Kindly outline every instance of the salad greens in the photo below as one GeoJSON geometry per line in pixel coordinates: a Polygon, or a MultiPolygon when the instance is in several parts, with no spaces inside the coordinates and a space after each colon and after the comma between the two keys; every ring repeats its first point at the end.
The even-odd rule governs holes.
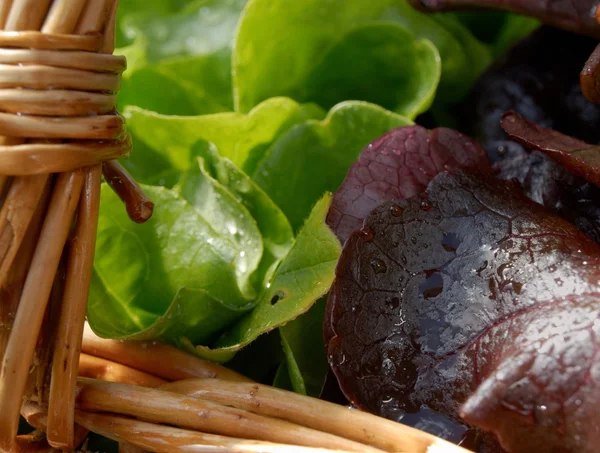
{"type": "Polygon", "coordinates": [[[130,223],[115,194],[103,186],[96,255],[88,315],[91,327],[104,338],[161,339],[209,358],[243,368],[246,373],[305,394],[318,395],[327,368],[320,332],[326,294],[342,247],[325,223],[331,192],[338,188],[353,161],[368,143],[396,127],[413,124],[413,119],[433,106],[439,111],[464,97],[479,74],[512,42],[535,28],[536,22],[507,14],[486,15],[486,27],[464,15],[450,13],[426,15],[415,10],[404,0],[304,0],[298,3],[279,0],[150,0],[121,0],[117,28],[118,52],[128,57],[129,67],[118,99],[134,141],[134,154],[123,163],[157,205],[153,218],[144,225],[130,223]],[[268,355],[263,364],[244,358],[245,347],[268,355]],[[272,373],[255,369],[262,366],[273,369],[272,373]]]}

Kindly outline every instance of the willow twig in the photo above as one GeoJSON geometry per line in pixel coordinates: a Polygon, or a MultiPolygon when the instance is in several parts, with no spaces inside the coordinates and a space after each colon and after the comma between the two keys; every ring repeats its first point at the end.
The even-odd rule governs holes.
{"type": "Polygon", "coordinates": [[[30,266],[43,223],[50,196],[50,186],[43,190],[42,198],[39,202],[28,229],[6,278],[0,286],[0,363],[2,361],[11,332],[19,301],[21,297],[24,283],[30,266]]]}
{"type": "MultiPolygon", "coordinates": [[[[21,409],[21,414],[28,424],[41,433],[44,440],[46,440],[46,436],[48,419],[47,409],[35,403],[29,402],[25,402],[21,409]]],[[[76,425],[74,434],[75,440],[74,442],[77,446],[83,443],[88,434],[88,430],[81,426],[76,425]]],[[[52,448],[53,453],[57,451],[52,448]]],[[[50,446],[46,442],[46,445],[50,446]]]]}
{"type": "Polygon", "coordinates": [[[143,223],[150,219],[153,213],[154,204],[145,194],[142,189],[128,172],[116,161],[110,161],[103,164],[103,172],[105,180],[125,204],[127,212],[131,220],[137,223],[143,223]]]}
{"type": "Polygon", "coordinates": [[[85,183],[79,205],[77,224],[70,247],[65,289],[55,342],[49,403],[53,410],[49,414],[48,440],[51,445],[64,450],[73,448],[74,432],[75,383],[77,378],[79,358],[94,256],[100,199],[101,167],[98,165],[86,171],[85,183]]]}
{"type": "Polygon", "coordinates": [[[45,433],[41,431],[33,431],[35,432],[25,435],[21,435],[16,438],[16,450],[20,453],[56,453],[56,450],[48,444],[45,438],[45,433]]]}
{"type": "Polygon", "coordinates": [[[90,327],[86,325],[83,338],[82,352],[116,362],[154,375],[170,381],[174,381],[196,377],[201,378],[216,378],[230,381],[247,382],[253,382],[244,376],[215,363],[202,359],[171,346],[155,342],[131,342],[101,339],[93,333],[90,327]]]}
{"type": "Polygon", "coordinates": [[[107,415],[78,412],[76,417],[78,422],[89,429],[111,439],[119,441],[125,441],[142,448],[158,453],[259,453],[349,453],[341,450],[305,447],[247,440],[204,433],[166,426],[158,425],[128,418],[107,415]]]}
{"type": "Polygon", "coordinates": [[[84,172],[75,172],[59,176],[39,240],[25,284],[0,371],[0,448],[11,445],[17,433],[19,418],[19,412],[38,337],[54,278],[83,184],[84,172]]]}
{"type": "Polygon", "coordinates": [[[194,379],[166,384],[161,389],[192,396],[263,415],[289,421],[304,426],[326,432],[387,451],[408,453],[425,452],[433,445],[446,448],[446,451],[458,453],[467,451],[461,448],[419,430],[363,412],[313,398],[259,384],[236,383],[217,380],[206,380],[194,379]]]}
{"type": "MultiPolygon", "coordinates": [[[[50,408],[48,424],[48,442],[54,447],[64,449],[73,449],[75,439],[74,424],[75,390],[84,320],[91,278],[96,237],[100,197],[101,165],[96,165],[87,171],[85,177],[85,186],[81,200],[77,225],[69,259],[63,305],[61,311],[59,329],[57,333],[55,355],[53,363],[50,396],[50,408]]],[[[110,16],[116,14],[117,0],[88,1],[84,0],[54,0],[41,31],[47,33],[72,33],[77,27],[77,23],[87,22],[90,11],[85,8],[86,4],[95,3],[105,4],[110,9],[93,21],[110,20],[110,16]]],[[[113,126],[115,133],[121,134],[122,119],[114,114],[94,117],[106,126],[108,132],[113,126]]],[[[83,127],[81,138],[117,138],[109,133],[104,137],[96,135],[83,127]]],[[[64,121],[71,129],[80,121],[88,122],[90,118],[71,118],[64,121]]],[[[96,32],[91,26],[80,30],[81,34],[96,32]]],[[[58,136],[65,138],[71,136],[61,131],[58,136]]],[[[80,171],[74,171],[67,175],[79,175],[80,171]]],[[[73,195],[81,193],[81,188],[77,191],[72,191],[73,195]]],[[[86,81],[90,81],[91,74],[87,74],[86,81]]],[[[114,30],[107,30],[112,33],[114,38],[114,30]]]]}
{"type": "Polygon", "coordinates": [[[48,175],[43,175],[32,176],[15,178],[12,184],[0,211],[0,287],[8,277],[8,271],[12,264],[34,215],[36,209],[45,190],[47,190],[48,175]]]}
{"type": "Polygon", "coordinates": [[[168,382],[163,379],[121,364],[87,354],[81,354],[79,365],[79,376],[113,382],[117,382],[148,387],[157,387],[168,382]]]}
{"type": "Polygon", "coordinates": [[[134,445],[130,443],[124,442],[119,442],[119,446],[118,453],[148,453],[148,451],[134,445]]]}
{"type": "MultiPolygon", "coordinates": [[[[0,218],[0,287],[5,279],[9,268],[20,245],[23,235],[31,221],[37,205],[42,196],[40,186],[44,186],[47,179],[47,175],[32,177],[19,177],[14,179],[12,186],[20,187],[20,191],[11,191],[4,201],[0,218]],[[8,214],[9,210],[14,212],[12,216],[8,214]],[[19,206],[18,213],[14,206],[19,206]]],[[[11,1],[2,2],[0,9],[0,18],[4,30],[9,31],[32,30],[38,30],[42,23],[48,9],[48,0],[37,0],[36,8],[32,8],[34,0],[23,0],[15,2],[11,1]]],[[[23,142],[22,139],[10,137],[0,137],[0,145],[15,145],[23,142]]]]}
{"type": "Polygon", "coordinates": [[[134,417],[142,420],[176,426],[214,434],[287,444],[371,453],[381,453],[381,450],[336,436],[268,417],[179,394],[142,387],[80,378],[78,385],[77,407],[81,410],[95,412],[109,412],[134,417]]]}
{"type": "MultiPolygon", "coordinates": [[[[2,208],[6,194],[10,185],[10,180],[11,180],[10,176],[0,174],[0,208],[2,208]]],[[[1,101],[1,96],[0,99],[1,101]]]]}

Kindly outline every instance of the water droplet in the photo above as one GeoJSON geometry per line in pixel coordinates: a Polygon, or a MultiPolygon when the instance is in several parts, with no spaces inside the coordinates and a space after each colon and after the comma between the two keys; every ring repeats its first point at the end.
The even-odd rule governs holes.
{"type": "Polygon", "coordinates": [[[445,250],[449,252],[455,252],[459,246],[461,242],[461,240],[458,235],[452,232],[448,232],[450,233],[445,233],[442,239],[442,245],[445,250]]]}
{"type": "Polygon", "coordinates": [[[479,275],[487,268],[488,264],[489,264],[487,260],[477,269],[476,270],[477,274],[479,275]]]}
{"type": "Polygon", "coordinates": [[[505,278],[504,274],[506,270],[513,266],[509,263],[504,263],[498,267],[497,272],[498,276],[505,278]]]}
{"type": "Polygon", "coordinates": [[[397,217],[401,216],[404,211],[405,210],[401,207],[397,205],[394,205],[390,207],[390,211],[393,216],[397,217]]]}
{"type": "Polygon", "coordinates": [[[389,358],[385,358],[382,362],[381,369],[382,374],[385,376],[392,376],[396,373],[396,368],[393,361],[389,358]]]}
{"type": "Polygon", "coordinates": [[[419,287],[419,291],[425,300],[426,299],[437,297],[443,290],[443,277],[439,272],[435,272],[430,275],[427,278],[419,287]]]}
{"type": "Polygon", "coordinates": [[[373,232],[370,228],[366,227],[365,227],[360,230],[361,237],[362,236],[363,237],[365,241],[370,242],[372,241],[374,236],[373,232]]]}
{"type": "Polygon", "coordinates": [[[499,156],[503,156],[506,152],[507,150],[505,146],[501,145],[499,147],[498,145],[497,151],[499,156]]]}
{"type": "Polygon", "coordinates": [[[512,284],[512,286],[514,290],[517,294],[521,294],[522,289],[523,285],[523,283],[513,281],[512,284]]]}
{"type": "Polygon", "coordinates": [[[398,297],[394,297],[387,300],[386,303],[389,307],[390,309],[395,310],[399,307],[400,303],[400,299],[398,297]]]}
{"type": "Polygon", "coordinates": [[[378,274],[383,273],[387,271],[387,266],[383,260],[377,258],[373,258],[372,260],[371,258],[370,264],[375,273],[378,274]]]}
{"type": "Polygon", "coordinates": [[[411,236],[411,241],[414,245],[415,244],[417,243],[417,238],[413,236],[412,238],[411,236]]]}
{"type": "Polygon", "coordinates": [[[427,211],[428,211],[433,207],[432,203],[428,200],[422,200],[420,204],[421,209],[427,211]]]}

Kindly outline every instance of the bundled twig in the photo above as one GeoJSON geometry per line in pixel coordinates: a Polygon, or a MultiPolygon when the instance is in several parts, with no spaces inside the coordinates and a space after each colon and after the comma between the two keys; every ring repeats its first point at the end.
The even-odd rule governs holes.
{"type": "MultiPolygon", "coordinates": [[[[74,410],[76,382],[87,298],[91,276],[99,206],[102,162],[126,155],[131,149],[130,137],[124,131],[124,119],[115,112],[116,93],[125,64],[125,58],[112,56],[117,0],[13,0],[0,2],[0,135],[0,199],[0,347],[2,358],[0,369],[0,451],[18,451],[22,447],[16,437],[23,398],[45,403],[49,381],[48,442],[56,448],[71,449],[75,446],[74,410]],[[59,264],[64,254],[66,276],[58,274],[59,264]],[[43,329],[44,319],[54,319],[51,324],[59,329],[43,329]],[[51,312],[48,303],[51,293],[53,301],[51,312]],[[51,336],[43,341],[42,331],[51,336]]],[[[138,221],[148,220],[153,207],[129,177],[122,182],[121,192],[138,195],[126,199],[127,211],[139,213],[138,221]]]]}
{"type": "Polygon", "coordinates": [[[99,378],[110,374],[109,380],[129,384],[139,379],[132,358],[153,346],[166,359],[173,355],[178,359],[162,362],[139,361],[148,387],[156,387],[158,374],[170,381],[156,389],[84,379],[79,382],[78,408],[88,414],[84,426],[118,441],[124,441],[151,451],[251,451],[240,449],[240,444],[223,449],[210,449],[212,436],[205,437],[206,433],[223,436],[230,442],[232,436],[237,443],[241,438],[288,444],[275,446],[270,450],[261,444],[259,451],[288,452],[291,445],[352,451],[379,451],[411,453],[441,452],[458,453],[465,450],[421,431],[362,412],[294,393],[250,382],[207,377],[207,370],[226,368],[205,361],[166,345],[106,340],[97,337],[86,328],[84,349],[112,357],[102,359],[102,367],[97,367],[87,355],[82,356],[80,372],[82,376],[99,378]],[[180,379],[182,364],[202,378],[180,379]],[[90,412],[98,412],[93,421],[90,412]],[[141,435],[129,435],[130,429],[141,435]],[[200,447],[195,443],[202,443],[206,448],[200,447]],[[103,372],[112,369],[114,373],[103,372]]]}
{"type": "Polygon", "coordinates": [[[116,340],[108,340],[102,339],[95,335],[88,325],[85,325],[82,350],[85,353],[123,364],[128,366],[154,375],[169,381],[174,381],[197,377],[202,378],[217,378],[230,381],[251,382],[251,380],[242,375],[217,364],[199,358],[178,349],[156,342],[124,342],[116,340]]]}

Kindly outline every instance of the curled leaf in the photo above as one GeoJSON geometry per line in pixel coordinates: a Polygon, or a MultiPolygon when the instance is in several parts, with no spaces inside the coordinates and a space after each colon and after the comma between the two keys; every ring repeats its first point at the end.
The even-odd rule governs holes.
{"type": "Polygon", "coordinates": [[[430,184],[426,192],[409,200],[383,203],[366,218],[363,229],[352,234],[345,245],[336,270],[336,278],[329,297],[325,331],[329,361],[347,397],[357,406],[394,419],[445,417],[461,424],[461,415],[467,422],[493,432],[510,453],[541,451],[594,452],[596,447],[598,388],[595,354],[598,349],[596,338],[600,323],[600,247],[575,227],[524,197],[516,184],[457,172],[439,174],[430,184]]]}
{"type": "Polygon", "coordinates": [[[580,80],[582,91],[583,93],[590,102],[600,103],[600,45],[598,45],[587,61],[580,75],[580,80]]]}
{"type": "Polygon", "coordinates": [[[558,0],[410,0],[415,7],[427,11],[437,11],[473,8],[487,8],[504,10],[535,17],[548,24],[560,28],[578,33],[585,34],[600,39],[600,25],[596,18],[598,4],[596,0],[575,0],[566,2],[558,0]]]}
{"type": "Polygon", "coordinates": [[[327,217],[327,223],[343,243],[353,231],[360,228],[366,215],[384,201],[407,199],[424,190],[429,182],[440,172],[448,169],[460,167],[471,167],[483,172],[490,170],[484,150],[480,145],[468,137],[455,131],[445,128],[440,128],[429,131],[420,126],[408,126],[395,129],[367,146],[352,165],[344,181],[335,194],[332,205],[327,217]]]}
{"type": "Polygon", "coordinates": [[[547,128],[542,127],[525,119],[514,112],[506,112],[503,117],[501,125],[511,138],[529,148],[540,150],[561,164],[571,172],[600,187],[600,147],[588,144],[582,141],[547,128]]]}
{"type": "Polygon", "coordinates": [[[494,164],[494,174],[504,180],[518,179],[526,195],[571,222],[595,240],[600,243],[600,189],[565,170],[563,166],[539,151],[529,151],[523,146],[509,139],[501,125],[501,118],[506,111],[513,110],[523,117],[540,125],[594,144],[600,143],[600,106],[590,103],[582,94],[579,84],[578,71],[597,44],[596,40],[548,27],[543,27],[517,45],[480,78],[469,98],[454,115],[460,120],[459,129],[476,138],[486,150],[489,158],[494,164]]]}
{"type": "Polygon", "coordinates": [[[327,292],[333,280],[334,270],[341,248],[336,238],[323,222],[331,201],[331,194],[326,194],[314,207],[297,236],[293,246],[278,267],[258,298],[254,309],[225,331],[214,344],[214,349],[204,347],[190,348],[190,350],[204,357],[221,361],[229,358],[262,335],[293,320],[309,310],[317,300],[327,292]]]}
{"type": "Polygon", "coordinates": [[[325,192],[336,190],[350,167],[362,149],[371,141],[397,127],[412,124],[409,119],[376,105],[360,101],[347,101],[334,106],[323,121],[309,120],[297,125],[283,135],[267,149],[252,176],[254,180],[273,200],[283,211],[296,231],[301,227],[317,200],[321,198],[325,192]]]}

